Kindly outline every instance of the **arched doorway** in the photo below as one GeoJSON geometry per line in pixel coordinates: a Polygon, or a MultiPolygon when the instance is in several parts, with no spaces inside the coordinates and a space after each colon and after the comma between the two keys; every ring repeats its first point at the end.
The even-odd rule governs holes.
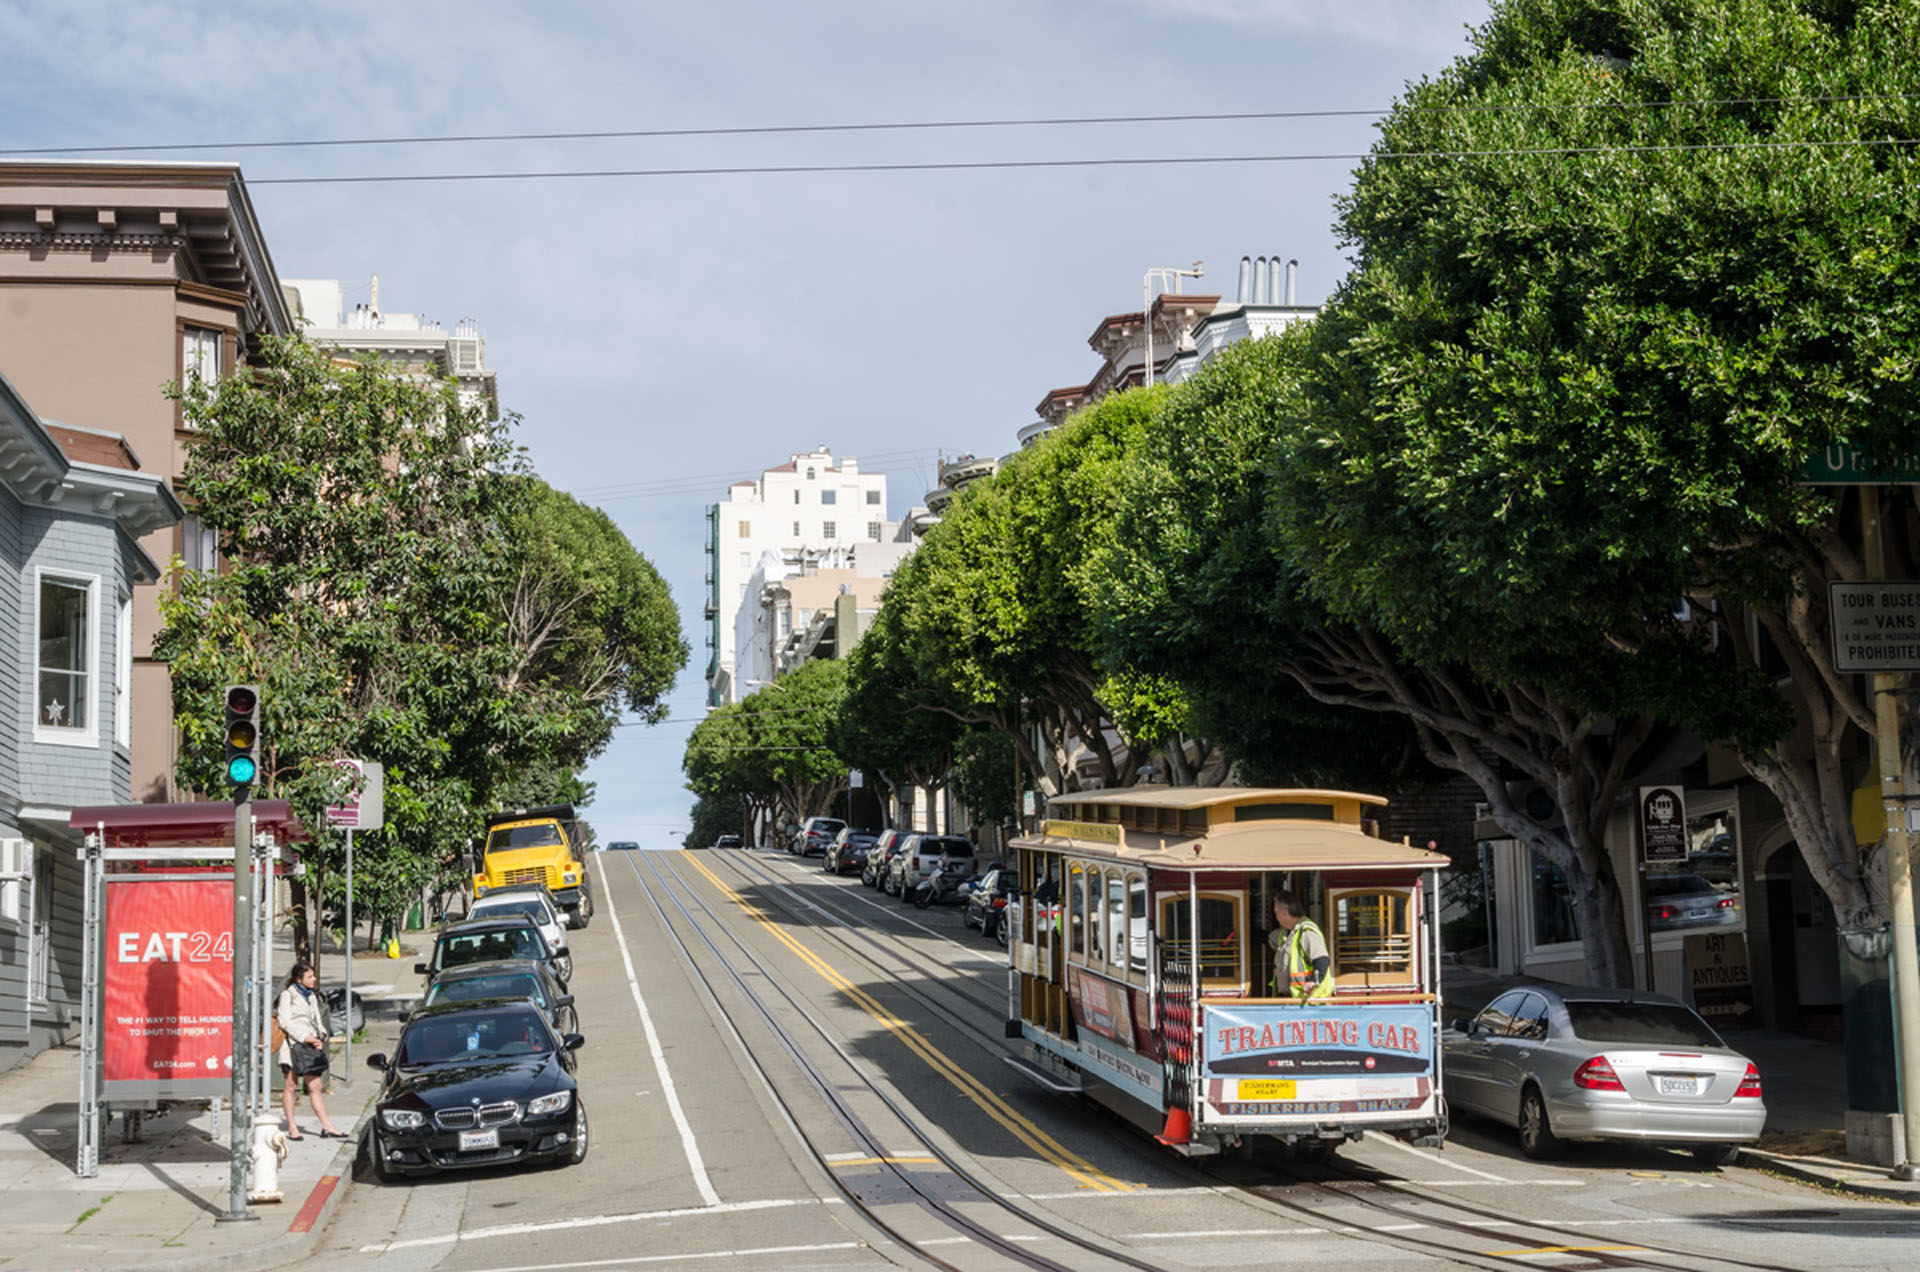
{"type": "Polygon", "coordinates": [[[1764,1014],[1774,1027],[1834,1042],[1842,1042],[1842,994],[1835,919],[1830,903],[1812,878],[1796,842],[1789,839],[1765,853],[1760,878],[1764,880],[1767,923],[1770,938],[1766,943],[1770,988],[1764,1014]]]}

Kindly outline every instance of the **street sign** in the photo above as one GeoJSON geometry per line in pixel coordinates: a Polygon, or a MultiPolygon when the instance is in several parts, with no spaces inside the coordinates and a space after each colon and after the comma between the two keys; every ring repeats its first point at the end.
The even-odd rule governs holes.
{"type": "Polygon", "coordinates": [[[379,762],[344,758],[335,760],[334,801],[326,810],[326,823],[334,828],[352,830],[374,830],[382,827],[384,820],[384,765],[379,762]]]}
{"type": "Polygon", "coordinates": [[[1695,1011],[1718,1028],[1742,1028],[1755,1010],[1746,942],[1743,933],[1691,935],[1685,939],[1684,954],[1695,1011]]]}
{"type": "Polygon", "coordinates": [[[1920,484],[1920,451],[1884,458],[1871,455],[1845,442],[1835,442],[1804,462],[1800,476],[1800,484],[1822,485],[1889,484],[1920,484]]]}
{"type": "Polygon", "coordinates": [[[1688,857],[1688,843],[1683,789],[1675,786],[1655,786],[1639,788],[1642,859],[1644,863],[1684,863],[1688,857]]]}
{"type": "Polygon", "coordinates": [[[1920,581],[1882,581],[1866,582],[1832,582],[1829,586],[1829,607],[1835,671],[1845,673],[1874,673],[1891,674],[1920,671],[1920,581]]]}

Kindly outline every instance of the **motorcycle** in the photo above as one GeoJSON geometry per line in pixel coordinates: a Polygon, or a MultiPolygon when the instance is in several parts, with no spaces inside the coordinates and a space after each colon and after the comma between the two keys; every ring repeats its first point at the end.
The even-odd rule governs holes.
{"type": "Polygon", "coordinates": [[[943,867],[917,882],[914,886],[912,901],[916,908],[924,909],[935,903],[964,898],[972,881],[964,865],[957,864],[943,867]]]}

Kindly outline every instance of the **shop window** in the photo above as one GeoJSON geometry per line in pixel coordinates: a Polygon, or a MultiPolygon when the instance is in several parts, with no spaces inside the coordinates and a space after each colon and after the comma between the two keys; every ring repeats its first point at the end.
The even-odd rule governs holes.
{"type": "Polygon", "coordinates": [[[1537,853],[1531,853],[1531,875],[1530,914],[1532,943],[1535,947],[1580,941],[1581,937],[1578,919],[1570,887],[1564,873],[1537,853]]]}
{"type": "Polygon", "coordinates": [[[1646,863],[1642,886],[1642,909],[1648,934],[1699,934],[1743,927],[1744,912],[1741,881],[1738,815],[1729,798],[1715,794],[1705,800],[1697,793],[1689,797],[1686,821],[1687,860],[1646,863]]]}

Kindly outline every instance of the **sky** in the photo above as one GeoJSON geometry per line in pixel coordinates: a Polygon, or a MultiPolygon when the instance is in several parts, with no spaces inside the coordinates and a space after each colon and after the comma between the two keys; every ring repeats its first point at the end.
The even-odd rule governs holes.
{"type": "Polygon", "coordinates": [[[1103,316],[1139,309],[1146,270],[1204,262],[1205,276],[1185,289],[1233,298],[1241,256],[1297,258],[1299,302],[1322,301],[1348,268],[1332,220],[1381,109],[1464,51],[1488,0],[982,0],[963,6],[895,0],[413,4],[263,0],[198,17],[147,0],[0,0],[0,149],[92,157],[238,161],[280,277],[342,279],[349,309],[378,274],[382,309],[478,323],[517,435],[543,479],[606,511],[670,583],[691,652],[662,725],[625,724],[587,773],[598,794],[587,815],[601,838],[677,847],[690,821],[680,757],[705,704],[704,511],[729,485],[820,444],[888,475],[891,516],[922,500],[942,454],[1007,454],[1047,390],[1084,383],[1099,366],[1085,342],[1103,316]],[[698,169],[1175,158],[1234,162],[813,173],[686,173],[698,169]],[[885,129],[847,126],[1340,111],[1323,117],[885,129]],[[674,130],[705,135],[308,146],[259,143],[674,130]],[[350,176],[585,172],[655,174],[365,183],[350,176]]]}

